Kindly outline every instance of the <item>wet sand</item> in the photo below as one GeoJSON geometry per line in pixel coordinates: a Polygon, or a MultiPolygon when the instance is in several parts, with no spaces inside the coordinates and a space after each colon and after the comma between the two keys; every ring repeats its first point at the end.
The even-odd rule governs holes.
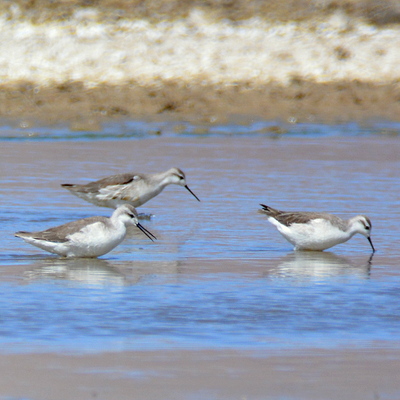
{"type": "Polygon", "coordinates": [[[35,86],[25,82],[12,87],[0,86],[1,103],[0,116],[3,120],[24,128],[40,125],[66,124],[71,130],[81,130],[96,131],[101,130],[103,123],[135,119],[154,121],[187,121],[194,124],[222,124],[233,121],[244,122],[251,120],[269,120],[313,123],[372,122],[377,120],[400,121],[400,92],[396,84],[377,84],[357,82],[322,83],[309,82],[300,80],[287,87],[277,84],[267,84],[249,89],[244,83],[233,87],[218,87],[200,84],[187,87],[177,81],[166,82],[160,87],[134,85],[124,86],[102,85],[93,89],[86,88],[80,83],[71,83],[41,88],[39,93],[34,92],[35,86]]]}
{"type": "Polygon", "coordinates": [[[131,351],[111,353],[78,355],[70,354],[3,354],[0,359],[0,394],[5,397],[49,400],[104,399],[135,399],[139,400],[166,399],[276,399],[333,399],[346,398],[355,400],[396,399],[400,396],[400,384],[398,376],[400,353],[398,349],[383,349],[370,350],[345,349],[333,350],[310,349],[305,351],[284,351],[272,353],[244,351],[190,351],[131,351]]]}

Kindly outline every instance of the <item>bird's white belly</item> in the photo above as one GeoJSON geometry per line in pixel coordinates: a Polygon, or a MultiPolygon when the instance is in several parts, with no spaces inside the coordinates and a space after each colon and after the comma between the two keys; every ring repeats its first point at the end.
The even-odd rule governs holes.
{"type": "Polygon", "coordinates": [[[131,204],[135,207],[139,207],[141,204],[140,199],[135,196],[128,193],[125,185],[121,186],[110,186],[103,188],[97,193],[93,194],[93,192],[89,201],[99,206],[103,206],[112,208],[116,208],[121,205],[127,203],[131,204]]]}
{"type": "Polygon", "coordinates": [[[103,223],[98,222],[87,226],[75,233],[67,236],[68,241],[62,242],[53,242],[44,240],[40,240],[32,238],[23,238],[28,242],[46,251],[66,257],[97,257],[106,254],[123,241],[127,230],[123,224],[112,229],[108,229],[103,223]]]}
{"type": "Polygon", "coordinates": [[[103,188],[97,194],[90,194],[90,199],[87,199],[96,205],[109,207],[116,208],[120,205],[128,203],[135,207],[139,207],[160,193],[163,189],[163,187],[152,188],[140,182],[137,182],[133,188],[128,185],[118,186],[110,186],[103,188]]]}
{"type": "Polygon", "coordinates": [[[319,251],[327,249],[345,241],[349,238],[347,234],[338,228],[322,220],[316,220],[305,224],[293,224],[289,227],[282,225],[278,226],[279,231],[288,241],[294,245],[296,250],[317,250],[319,251]]]}
{"type": "Polygon", "coordinates": [[[118,244],[122,242],[125,236],[126,231],[125,227],[120,230],[111,230],[107,229],[102,226],[99,227],[100,224],[94,224],[86,227],[80,231],[68,237],[68,250],[65,255],[68,257],[97,257],[107,253],[117,246],[118,244]]]}
{"type": "Polygon", "coordinates": [[[40,240],[32,238],[24,238],[25,241],[35,246],[51,253],[56,254],[62,256],[67,256],[68,250],[68,243],[66,242],[51,242],[43,240],[40,240]]]}

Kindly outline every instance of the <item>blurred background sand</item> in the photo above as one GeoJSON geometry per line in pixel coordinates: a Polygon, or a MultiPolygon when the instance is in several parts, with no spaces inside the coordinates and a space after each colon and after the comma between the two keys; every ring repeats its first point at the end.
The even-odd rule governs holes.
{"type": "Polygon", "coordinates": [[[398,121],[400,117],[400,3],[393,0],[357,0],[271,1],[251,0],[207,2],[201,1],[140,1],[84,0],[80,1],[21,0],[0,3],[0,116],[4,123],[14,122],[24,127],[40,124],[67,123],[72,130],[100,130],[102,122],[119,119],[186,120],[195,123],[224,123],[233,118],[273,119],[296,122],[338,122],[380,120],[398,121]]]}

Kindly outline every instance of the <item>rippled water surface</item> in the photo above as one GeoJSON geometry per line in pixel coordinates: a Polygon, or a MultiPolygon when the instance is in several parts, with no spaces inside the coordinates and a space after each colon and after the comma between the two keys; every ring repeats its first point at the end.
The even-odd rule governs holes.
{"type": "Polygon", "coordinates": [[[161,133],[154,128],[148,132],[142,127],[138,135],[127,135],[125,130],[106,137],[63,131],[27,134],[8,129],[0,134],[1,209],[0,300],[0,342],[11,350],[72,348],[90,351],[180,347],[201,348],[271,348],[395,345],[400,337],[399,187],[400,141],[393,128],[389,135],[366,132],[358,135],[356,127],[342,129],[315,125],[310,136],[299,129],[284,135],[265,134],[256,126],[250,134],[242,135],[230,127],[206,135],[161,133]],[[17,230],[39,230],[91,215],[110,215],[111,209],[94,207],[59,187],[61,183],[82,183],[120,172],[160,172],[173,166],[184,169],[190,187],[201,200],[199,204],[183,187],[169,186],[158,196],[140,208],[140,212],[153,214],[152,219],[141,222],[159,238],[154,244],[133,228],[124,242],[110,253],[98,259],[66,260],[46,253],[12,236],[17,230]],[[372,238],[377,251],[372,259],[368,241],[358,234],[348,242],[321,253],[293,252],[291,247],[257,210],[260,202],[285,210],[316,210],[332,212],[346,218],[361,213],[368,215],[373,223],[372,238]]]}

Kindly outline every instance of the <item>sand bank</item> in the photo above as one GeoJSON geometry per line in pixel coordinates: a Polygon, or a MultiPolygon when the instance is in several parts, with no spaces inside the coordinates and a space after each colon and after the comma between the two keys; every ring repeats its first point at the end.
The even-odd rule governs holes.
{"type": "Polygon", "coordinates": [[[200,9],[193,9],[183,17],[172,20],[128,19],[107,19],[95,8],[79,8],[67,19],[35,23],[24,18],[18,6],[0,17],[0,30],[2,37],[0,45],[0,118],[19,122],[23,127],[38,121],[46,123],[69,122],[73,129],[98,130],[103,120],[128,118],[170,119],[206,123],[223,123],[234,115],[245,115],[254,118],[314,122],[347,121],[371,119],[400,120],[400,27],[396,25],[373,25],[364,18],[351,17],[341,10],[302,21],[272,21],[262,18],[256,13],[244,20],[214,19],[200,9]]]}

